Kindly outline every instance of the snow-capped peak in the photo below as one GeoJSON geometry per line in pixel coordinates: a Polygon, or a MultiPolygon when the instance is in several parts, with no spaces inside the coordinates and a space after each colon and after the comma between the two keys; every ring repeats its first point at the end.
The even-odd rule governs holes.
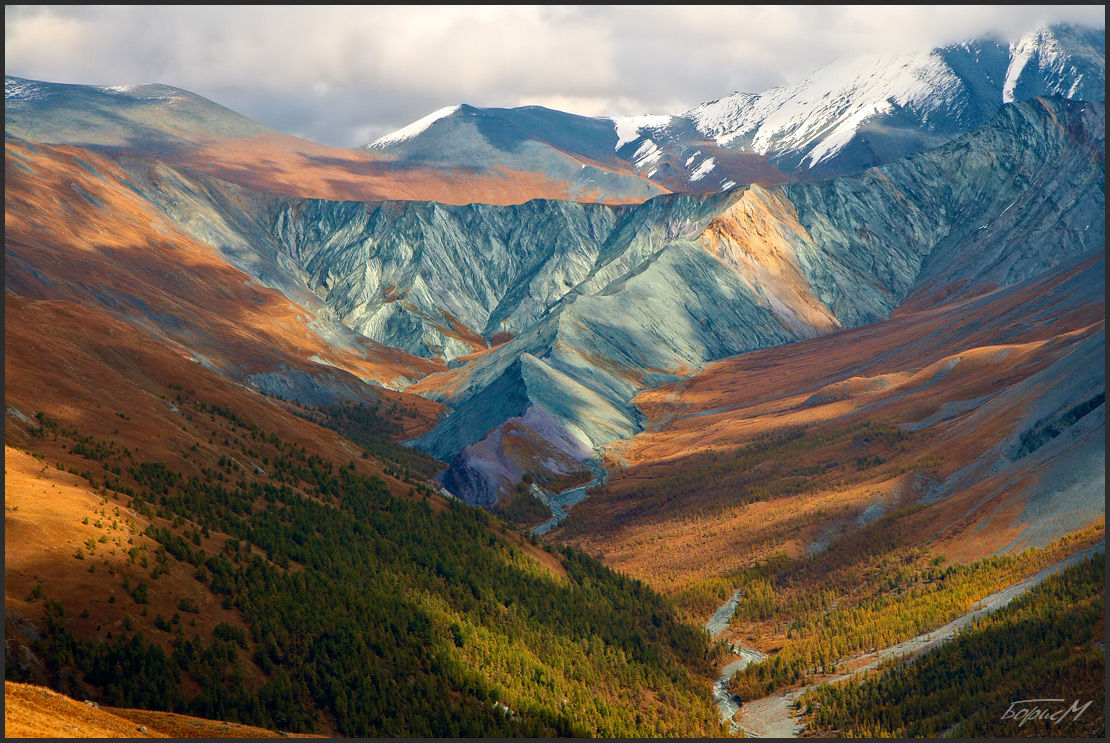
{"type": "Polygon", "coordinates": [[[762,155],[786,149],[811,149],[809,163],[814,164],[827,157],[845,144],[863,121],[898,106],[921,105],[927,99],[934,99],[940,106],[962,84],[934,51],[916,54],[888,55],[870,55],[829,63],[798,84],[776,88],[758,95],[740,93],[696,107],[685,114],[703,134],[713,138],[722,146],[740,146],[762,155]]]}
{"type": "Polygon", "coordinates": [[[371,143],[368,147],[373,148],[394,144],[414,138],[421,134],[437,121],[453,114],[461,108],[458,104],[439,109],[416,121],[390,134],[383,136],[371,143]]]}
{"type": "Polygon", "coordinates": [[[1090,95],[1102,85],[1104,52],[1100,44],[1085,37],[1089,32],[1064,26],[1044,26],[1007,45],[986,38],[942,48],[881,55],[875,54],[833,61],[800,82],[754,94],[738,93],[694,107],[680,115],[693,123],[699,132],[726,148],[788,159],[788,167],[812,167],[835,158],[869,121],[902,111],[933,137],[949,136],[977,124],[976,115],[1034,92],[1072,96],[1090,95]]]}

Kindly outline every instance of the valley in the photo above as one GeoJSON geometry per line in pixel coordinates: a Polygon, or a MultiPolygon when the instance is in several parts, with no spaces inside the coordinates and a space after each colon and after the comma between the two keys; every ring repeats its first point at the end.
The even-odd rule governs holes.
{"type": "Polygon", "coordinates": [[[1055,24],[1006,42],[983,38],[919,53],[835,62],[791,86],[727,96],[672,116],[581,116],[542,107],[449,106],[359,149],[324,146],[269,128],[203,97],[169,85],[89,86],[6,77],[5,238],[5,647],[9,735],[425,737],[662,737],[1015,734],[978,709],[1004,701],[987,683],[960,681],[970,701],[934,715],[921,706],[986,651],[999,659],[978,673],[1017,695],[1033,683],[1037,659],[1004,639],[1025,636],[1060,683],[1088,693],[1106,674],[1097,568],[1105,553],[1105,177],[1104,32],[1055,24]]]}

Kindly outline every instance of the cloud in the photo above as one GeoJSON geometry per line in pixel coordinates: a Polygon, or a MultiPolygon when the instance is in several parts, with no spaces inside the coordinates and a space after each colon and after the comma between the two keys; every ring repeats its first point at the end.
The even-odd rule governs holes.
{"type": "Polygon", "coordinates": [[[166,83],[196,92],[278,129],[331,144],[354,147],[444,106],[462,102],[486,106],[547,105],[587,115],[675,112],[736,90],[757,91],[798,79],[836,57],[876,50],[926,48],[992,32],[1008,40],[1044,22],[1071,22],[1104,27],[1102,6],[649,6],[268,6],[5,6],[5,59],[6,73],[36,79],[91,84],[166,83]]]}

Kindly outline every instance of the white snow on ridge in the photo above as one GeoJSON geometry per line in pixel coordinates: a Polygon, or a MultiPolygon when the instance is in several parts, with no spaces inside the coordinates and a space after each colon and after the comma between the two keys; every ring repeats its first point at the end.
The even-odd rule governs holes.
{"type": "Polygon", "coordinates": [[[652,140],[645,140],[632,156],[631,160],[634,166],[641,169],[656,163],[663,156],[663,152],[652,140]]]}
{"type": "Polygon", "coordinates": [[[1018,80],[1032,56],[1036,51],[1036,46],[1027,35],[1015,44],[1011,44],[1011,58],[1007,70],[1002,92],[1003,103],[1012,103],[1015,99],[1014,94],[1018,80]]]}
{"type": "Polygon", "coordinates": [[[702,104],[680,115],[692,121],[700,132],[716,139],[719,143],[724,144],[721,138],[730,139],[743,135],[758,126],[758,114],[754,109],[761,96],[747,93],[734,93],[724,98],[702,104]]]}
{"type": "MultiPolygon", "coordinates": [[[[1049,28],[1041,28],[1024,36],[1010,45],[1010,63],[1007,69],[1002,95],[1003,103],[1014,102],[1017,84],[1022,74],[1035,56],[1037,66],[1042,72],[1051,71],[1065,78],[1067,54],[1057,35],[1049,28]]],[[[1079,74],[1077,78],[1073,81],[1067,94],[1070,98],[1078,89],[1083,76],[1079,74]]],[[[1057,93],[1064,92],[1058,82],[1055,89],[1048,92],[1057,93]]],[[[1074,76],[1076,69],[1071,65],[1070,71],[1074,76]]]]}
{"type": "Polygon", "coordinates": [[[628,116],[608,117],[614,125],[618,139],[614,149],[619,150],[622,146],[639,138],[641,130],[647,128],[662,128],[668,126],[672,117],[668,115],[643,115],[639,116],[628,116]]]}
{"type": "Polygon", "coordinates": [[[397,143],[414,138],[422,133],[438,120],[451,115],[460,109],[459,104],[442,108],[392,133],[379,138],[366,147],[371,148],[397,143]]]}
{"type": "Polygon", "coordinates": [[[869,55],[830,63],[796,85],[776,88],[759,95],[738,94],[694,108],[684,114],[693,121],[698,130],[725,146],[747,137],[750,150],[764,155],[787,150],[809,150],[807,159],[813,164],[831,156],[848,142],[859,125],[871,116],[891,110],[894,105],[926,109],[946,106],[962,84],[940,56],[931,52],[895,55],[869,55]]]}
{"type": "Polygon", "coordinates": [[[98,89],[104,92],[119,94],[129,94],[134,92],[141,87],[137,85],[116,85],[114,86],[98,86],[98,89]]]}
{"type": "Polygon", "coordinates": [[[893,107],[887,102],[862,108],[847,119],[837,124],[833,131],[820,139],[809,151],[806,160],[811,167],[832,156],[849,143],[860,125],[872,116],[889,112],[893,107]]]}
{"type": "MultiPolygon", "coordinates": [[[[946,60],[943,48],[892,54],[871,54],[832,62],[800,82],[756,94],[739,93],[695,107],[679,115],[693,122],[699,132],[714,139],[721,147],[773,156],[793,151],[810,167],[836,156],[867,120],[901,107],[916,116],[927,129],[946,121],[968,96],[975,95],[946,60]]],[[[1069,48],[1054,26],[1038,28],[1010,45],[1010,60],[998,103],[1013,103],[1018,81],[1030,64],[1039,67],[1040,77],[1061,79],[1053,92],[1074,95],[1080,88],[1083,76],[1075,69],[1069,48]]],[[[966,52],[974,48],[965,44],[966,52]]]]}
{"type": "Polygon", "coordinates": [[[160,85],[152,85],[124,84],[126,85],[102,86],[95,86],[96,91],[150,103],[168,105],[178,103],[187,99],[170,88],[160,85]]]}

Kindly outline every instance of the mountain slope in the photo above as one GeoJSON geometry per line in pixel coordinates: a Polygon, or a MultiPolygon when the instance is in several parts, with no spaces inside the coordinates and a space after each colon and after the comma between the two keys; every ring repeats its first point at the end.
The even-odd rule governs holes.
{"type": "MultiPolygon", "coordinates": [[[[985,129],[945,148],[854,177],[813,184],[793,184],[769,190],[753,187],[722,202],[700,202],[701,216],[685,223],[698,240],[656,238],[659,247],[637,258],[635,239],[619,257],[603,253],[591,275],[528,331],[461,368],[427,377],[411,389],[452,405],[453,413],[420,443],[445,458],[451,449],[484,433],[472,424],[470,437],[447,446],[444,437],[459,420],[484,421],[482,389],[525,352],[569,376],[621,411],[621,431],[640,427],[629,401],[638,389],[685,374],[712,359],[872,322],[887,317],[914,289],[973,293],[1013,284],[1061,262],[1101,251],[1104,232],[1100,105],[1049,101],[1013,106],[985,129]],[[961,263],[950,260],[942,281],[930,268],[930,254],[946,255],[970,244],[980,247],[961,263]],[[1053,226],[1059,237],[1048,243],[1044,231],[1017,228],[1034,223],[1053,226]],[[1056,127],[1064,119],[1076,127],[1072,132],[1056,127]],[[1007,209],[1020,198],[1026,209],[1007,209]],[[984,219],[968,225],[971,212],[984,219]],[[1057,193],[1053,200],[1037,198],[1044,193],[1057,193]]],[[[616,429],[596,426],[591,405],[582,405],[559,416],[576,431],[595,431],[581,440],[594,447],[618,439],[616,429]]],[[[657,198],[637,210],[662,207],[657,198]]]]}
{"type": "Polygon", "coordinates": [[[585,193],[592,189],[621,197],[621,201],[638,201],[670,190],[709,193],[737,183],[759,182],[778,183],[788,177],[759,155],[723,151],[682,118],[664,116],[600,118],[580,116],[536,106],[507,109],[462,105],[443,109],[365,146],[367,152],[385,155],[392,160],[424,166],[476,168],[480,172],[504,168],[543,173],[570,182],[585,193]],[[652,131],[659,141],[645,141],[639,132],[652,131]],[[714,165],[718,159],[713,178],[702,178],[714,165]],[[698,167],[706,168],[699,176],[698,167]]]}
{"type": "Polygon", "coordinates": [[[28,300],[9,294],[6,303],[6,545],[6,668],[15,680],[34,680],[73,695],[119,706],[154,708],[276,728],[346,735],[713,735],[717,729],[705,693],[710,649],[695,627],[681,625],[660,598],[578,553],[545,551],[481,512],[442,498],[421,482],[395,472],[342,438],[180,356],[172,348],[98,309],[63,300],[28,300]]]}
{"type": "Polygon", "coordinates": [[[699,106],[683,114],[695,122],[698,129],[726,148],[747,150],[769,156],[780,168],[821,176],[854,171],[936,146],[983,124],[1005,103],[1053,94],[1081,100],[1103,100],[1105,41],[1102,31],[1064,26],[1039,27],[1008,46],[986,38],[918,54],[863,57],[831,63],[798,84],[755,95],[738,94],[699,106]]]}
{"type": "Polygon", "coordinates": [[[437,365],[370,342],[341,325],[320,301],[304,291],[289,298],[258,283],[251,275],[229,264],[224,256],[202,239],[194,239],[137,192],[134,183],[113,161],[87,150],[32,145],[18,140],[6,141],[6,216],[5,249],[6,294],[41,300],[64,300],[105,309],[197,361],[263,389],[315,403],[377,399],[382,395],[365,382],[392,387],[435,370],[437,365]]]}
{"type": "Polygon", "coordinates": [[[504,204],[520,203],[536,198],[608,201],[638,201],[663,190],[637,176],[624,178],[631,186],[624,193],[606,182],[608,171],[598,171],[599,183],[578,182],[578,165],[556,176],[539,171],[522,171],[502,166],[490,168],[437,166],[420,167],[410,163],[390,162],[361,150],[325,146],[277,132],[193,93],[164,85],[99,87],[34,81],[5,76],[5,134],[35,143],[73,145],[141,156],[197,170],[255,189],[296,197],[364,200],[405,199],[460,204],[476,202],[504,204]]]}
{"type": "Polygon", "coordinates": [[[603,447],[601,454],[610,473],[608,481],[574,509],[555,539],[591,551],[604,550],[608,562],[671,593],[733,575],[748,564],[780,552],[804,558],[886,515],[899,544],[922,544],[959,561],[1046,544],[1103,517],[1105,418],[1105,369],[1095,358],[1105,350],[1105,259],[1100,252],[1008,288],[937,305],[899,308],[885,321],[721,360],[678,382],[645,391],[635,399],[645,424],[635,437],[603,447]]]}
{"type": "Polygon", "coordinates": [[[10,738],[70,737],[75,733],[80,736],[106,738],[166,737],[185,738],[196,737],[205,738],[234,734],[238,737],[264,738],[305,737],[301,734],[281,733],[254,727],[169,713],[148,712],[143,710],[108,708],[81,702],[58,694],[44,687],[5,682],[5,733],[10,738]]]}
{"type": "Polygon", "coordinates": [[[436,112],[365,147],[370,153],[382,153],[397,161],[449,167],[476,168],[481,172],[498,168],[543,173],[552,178],[567,182],[581,193],[610,194],[623,200],[640,201],[666,191],[660,186],[637,174],[613,152],[614,132],[604,121],[534,106],[513,109],[483,108],[461,105],[436,112]]]}

